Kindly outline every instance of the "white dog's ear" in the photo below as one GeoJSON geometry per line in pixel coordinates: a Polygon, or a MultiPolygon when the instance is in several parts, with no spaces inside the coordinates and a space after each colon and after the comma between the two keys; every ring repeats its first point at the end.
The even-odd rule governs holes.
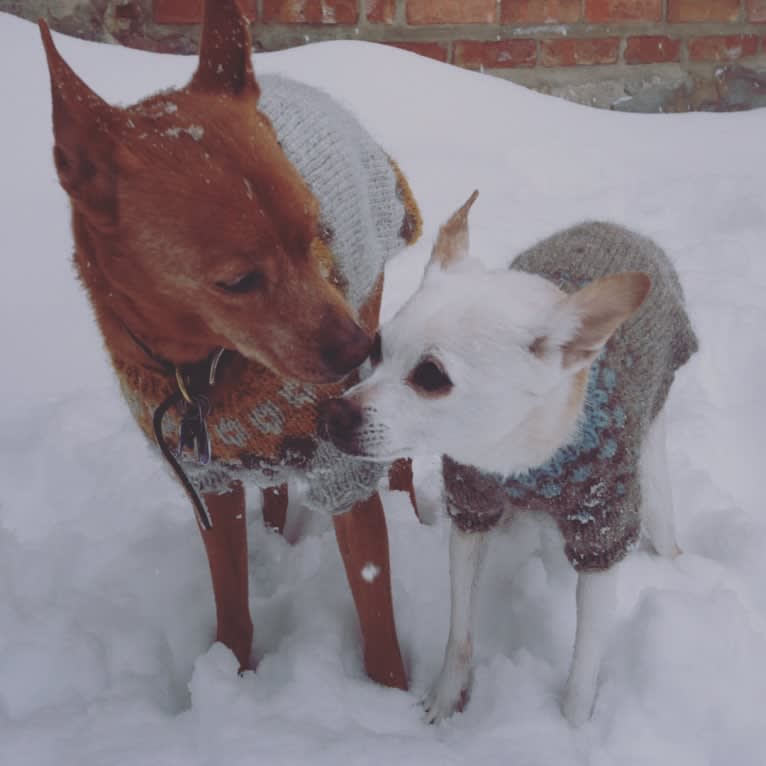
{"type": "Polygon", "coordinates": [[[478,196],[478,190],[475,190],[468,199],[449,219],[446,223],[441,226],[427,267],[438,266],[442,269],[446,269],[469,255],[468,213],[478,196]]]}
{"type": "Polygon", "coordinates": [[[566,368],[583,367],[592,362],[617,328],[637,311],[651,290],[651,278],[643,272],[625,272],[604,277],[589,284],[567,298],[562,308],[566,313],[574,317],[577,324],[574,335],[562,346],[563,356],[562,364],[566,368]]]}

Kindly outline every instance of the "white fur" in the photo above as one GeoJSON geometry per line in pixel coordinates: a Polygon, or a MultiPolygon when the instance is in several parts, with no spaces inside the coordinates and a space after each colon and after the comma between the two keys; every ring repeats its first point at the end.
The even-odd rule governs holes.
{"type": "Polygon", "coordinates": [[[487,535],[483,533],[465,533],[453,525],[450,538],[451,618],[449,636],[442,669],[436,681],[423,702],[426,722],[434,723],[450,715],[467,703],[472,681],[473,628],[475,617],[476,600],[475,596],[486,548],[487,535]]]}
{"type": "Polygon", "coordinates": [[[382,460],[404,455],[450,454],[455,460],[494,471],[521,471],[545,461],[574,431],[577,417],[564,417],[573,371],[563,371],[558,345],[573,334],[578,318],[561,306],[566,297],[547,280],[533,275],[505,270],[488,271],[475,260],[455,265],[446,272],[430,267],[418,292],[382,330],[383,363],[344,397],[359,404],[366,415],[359,436],[359,455],[382,460]],[[439,359],[455,386],[449,397],[425,399],[406,383],[409,374],[426,354],[439,359]],[[551,338],[552,352],[539,359],[528,348],[540,335],[551,338]],[[482,434],[482,439],[466,439],[466,433],[482,434]]]}
{"type": "MultiPolygon", "coordinates": [[[[419,291],[381,331],[382,360],[369,377],[345,394],[361,413],[351,452],[369,458],[384,460],[403,455],[447,454],[456,461],[505,476],[539,466],[573,438],[586,392],[582,375],[615,329],[637,309],[649,289],[646,275],[619,275],[597,281],[569,297],[544,278],[515,270],[489,271],[469,256],[466,217],[473,198],[442,228],[419,291]],[[425,359],[435,360],[452,382],[452,387],[433,396],[418,390],[410,382],[411,373],[425,359]]],[[[486,545],[486,533],[464,533],[453,527],[450,545],[451,623],[442,671],[424,702],[428,722],[436,722],[461,709],[470,694],[473,622],[480,569],[486,545]]],[[[572,661],[562,707],[569,722],[579,725],[590,716],[596,694],[598,673],[616,605],[616,569],[579,575],[577,589],[577,627],[572,661]]],[[[646,436],[639,472],[647,501],[641,515],[658,552],[670,556],[678,554],[672,522],[670,487],[666,464],[663,418],[658,418],[646,436]]]]}
{"type": "Polygon", "coordinates": [[[643,446],[639,465],[642,494],[641,515],[645,530],[657,553],[666,557],[673,558],[682,553],[676,542],[672,510],[673,500],[666,451],[666,417],[663,409],[648,430],[643,446]]]}
{"type": "Polygon", "coordinates": [[[614,566],[608,570],[596,572],[581,572],[578,576],[576,595],[577,622],[574,649],[562,705],[563,714],[572,725],[579,726],[590,717],[596,694],[598,675],[617,603],[616,578],[618,567],[614,566]]]}

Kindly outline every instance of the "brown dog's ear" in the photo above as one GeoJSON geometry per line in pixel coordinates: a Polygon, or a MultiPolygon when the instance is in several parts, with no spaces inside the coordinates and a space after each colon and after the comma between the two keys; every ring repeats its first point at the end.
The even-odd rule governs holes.
{"type": "Polygon", "coordinates": [[[259,89],[254,76],[252,65],[252,54],[249,24],[242,12],[237,0],[206,0],[205,5],[198,68],[189,85],[189,90],[226,92],[235,95],[249,93],[258,97],[259,89]]]}
{"type": "Polygon", "coordinates": [[[61,185],[70,196],[74,204],[86,212],[98,227],[108,227],[116,222],[116,174],[114,164],[114,131],[118,121],[119,110],[110,106],[91,90],[73,71],[60,55],[54,44],[47,23],[41,19],[39,25],[50,71],[54,137],[54,160],[61,185]]]}
{"type": "Polygon", "coordinates": [[[563,365],[568,368],[576,365],[581,367],[593,360],[619,326],[634,314],[645,300],[651,288],[651,278],[643,272],[625,272],[604,277],[589,284],[567,298],[565,302],[565,308],[573,312],[579,320],[580,324],[573,338],[563,346],[563,365]]]}
{"type": "Polygon", "coordinates": [[[475,190],[468,199],[449,219],[446,223],[441,226],[435,243],[432,252],[429,266],[438,264],[443,270],[469,255],[468,218],[468,213],[478,196],[478,190],[475,190]]]}

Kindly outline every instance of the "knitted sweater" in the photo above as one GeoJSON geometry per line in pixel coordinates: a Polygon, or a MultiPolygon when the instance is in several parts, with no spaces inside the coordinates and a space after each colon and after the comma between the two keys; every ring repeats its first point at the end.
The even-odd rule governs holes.
{"type": "Polygon", "coordinates": [[[562,446],[547,463],[520,474],[501,476],[459,464],[445,456],[443,464],[448,507],[453,520],[464,530],[490,529],[506,513],[515,509],[544,510],[552,515],[564,537],[566,555],[577,570],[602,570],[619,561],[636,541],[640,530],[639,510],[641,499],[638,466],[641,445],[652,422],[665,402],[676,371],[697,350],[697,340],[689,322],[678,277],[666,255],[653,242],[623,228],[606,223],[586,223],[553,235],[516,258],[510,268],[542,275],[569,293],[600,277],[622,271],[643,271],[652,278],[651,292],[636,314],[621,326],[592,365],[579,429],[572,443],[562,446]]]}
{"type": "MultiPolygon", "coordinates": [[[[421,227],[419,212],[404,175],[351,114],[321,90],[278,76],[259,77],[262,92],[259,105],[272,122],[283,149],[316,197],[320,207],[321,240],[312,243],[312,251],[356,311],[377,317],[385,261],[418,238],[421,227]]],[[[207,492],[227,487],[231,476],[246,472],[248,481],[271,487],[296,474],[306,479],[308,486],[307,505],[322,510],[341,513],[373,492],[384,468],[348,457],[317,436],[317,406],[321,400],[342,394],[345,384],[313,385],[281,378],[262,365],[231,352],[225,355],[214,387],[209,392],[211,408],[206,421],[212,446],[212,464],[202,467],[187,459],[183,466],[199,489],[207,492]]],[[[175,379],[148,361],[140,366],[117,358],[113,360],[124,395],[142,430],[153,440],[151,417],[159,403],[176,390],[175,379]]],[[[163,434],[170,449],[178,448],[181,411],[170,410],[163,421],[163,434]]]]}
{"type": "Polygon", "coordinates": [[[324,242],[328,244],[344,280],[346,297],[357,311],[371,293],[387,259],[418,238],[420,231],[420,217],[409,187],[396,166],[353,115],[321,90],[275,75],[267,75],[258,79],[262,89],[259,106],[272,122],[283,150],[299,171],[319,202],[321,220],[325,230],[324,242]]]}

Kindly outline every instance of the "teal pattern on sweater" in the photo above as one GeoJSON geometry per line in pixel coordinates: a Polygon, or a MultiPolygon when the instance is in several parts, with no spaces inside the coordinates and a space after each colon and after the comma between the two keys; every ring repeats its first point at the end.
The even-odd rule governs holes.
{"type": "MultiPolygon", "coordinates": [[[[599,464],[614,459],[618,453],[619,433],[626,425],[627,415],[619,400],[614,401],[611,395],[616,391],[617,379],[614,369],[606,366],[602,354],[591,369],[582,418],[578,426],[578,434],[574,442],[559,448],[547,463],[523,473],[508,475],[503,484],[512,499],[527,503],[537,494],[549,500],[560,497],[564,494],[566,481],[580,485],[599,473],[599,464]]],[[[586,503],[577,515],[578,520],[592,520],[592,514],[588,512],[586,503]]],[[[617,494],[624,494],[624,486],[617,494]]]]}

